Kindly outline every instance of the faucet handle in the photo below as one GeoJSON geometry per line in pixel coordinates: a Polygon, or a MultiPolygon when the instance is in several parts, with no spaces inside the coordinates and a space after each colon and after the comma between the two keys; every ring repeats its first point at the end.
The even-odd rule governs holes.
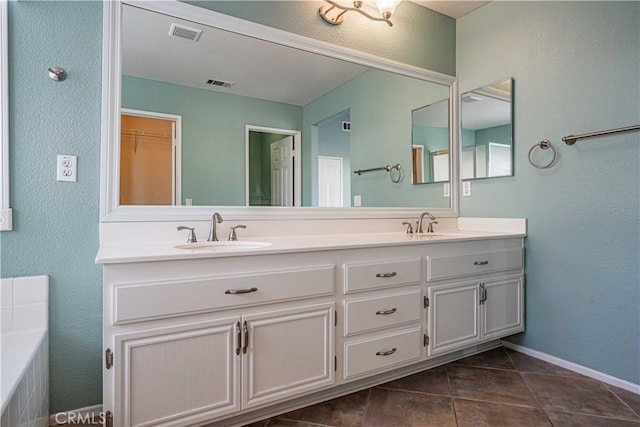
{"type": "Polygon", "coordinates": [[[178,226],[177,229],[178,231],[185,230],[189,230],[188,238],[187,239],[187,243],[197,243],[197,240],[195,232],[195,228],[184,226],[178,226]]]}
{"type": "Polygon", "coordinates": [[[247,228],[246,225],[237,225],[230,228],[230,233],[228,239],[230,241],[235,241],[239,240],[237,239],[236,228],[245,229],[247,228]]]}
{"type": "Polygon", "coordinates": [[[406,233],[408,234],[412,234],[414,233],[412,225],[410,222],[403,222],[402,225],[406,225],[407,226],[406,233]]]}
{"type": "Polygon", "coordinates": [[[438,221],[429,221],[427,229],[427,233],[434,233],[433,224],[438,224],[438,221]]]}

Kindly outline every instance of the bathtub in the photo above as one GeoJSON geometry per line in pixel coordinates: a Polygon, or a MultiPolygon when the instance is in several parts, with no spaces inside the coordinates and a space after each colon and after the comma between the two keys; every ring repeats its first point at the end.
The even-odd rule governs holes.
{"type": "Polygon", "coordinates": [[[1,410],[0,426],[5,427],[23,426],[44,427],[48,425],[48,276],[33,276],[16,278],[0,279],[0,398],[1,410]]]}

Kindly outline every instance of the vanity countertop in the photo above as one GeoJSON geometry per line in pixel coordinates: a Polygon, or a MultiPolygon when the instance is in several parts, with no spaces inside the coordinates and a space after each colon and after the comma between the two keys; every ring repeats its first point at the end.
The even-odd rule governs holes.
{"type": "Polygon", "coordinates": [[[101,244],[95,263],[107,264],[211,258],[236,256],[259,255],[316,251],[364,248],[386,246],[438,243],[516,237],[525,237],[526,233],[512,232],[472,231],[444,231],[431,234],[407,234],[403,232],[336,234],[308,235],[302,236],[254,237],[243,240],[250,241],[269,242],[270,246],[237,250],[187,249],[176,248],[177,245],[184,245],[184,241],[136,242],[101,244]]]}

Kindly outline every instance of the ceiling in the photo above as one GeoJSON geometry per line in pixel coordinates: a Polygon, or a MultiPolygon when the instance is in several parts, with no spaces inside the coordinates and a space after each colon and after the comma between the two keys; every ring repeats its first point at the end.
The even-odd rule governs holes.
{"type": "Polygon", "coordinates": [[[410,0],[412,2],[440,13],[451,17],[455,19],[459,18],[490,2],[488,1],[473,0],[469,1],[462,0],[458,1],[444,0],[410,0]]]}
{"type": "Polygon", "coordinates": [[[123,45],[123,74],[187,86],[303,106],[366,71],[367,67],[276,44],[133,7],[124,4],[122,33],[123,45]],[[197,42],[168,35],[173,23],[195,30],[203,30],[197,42]],[[212,80],[233,83],[229,88],[213,86],[205,82],[212,80]]]}

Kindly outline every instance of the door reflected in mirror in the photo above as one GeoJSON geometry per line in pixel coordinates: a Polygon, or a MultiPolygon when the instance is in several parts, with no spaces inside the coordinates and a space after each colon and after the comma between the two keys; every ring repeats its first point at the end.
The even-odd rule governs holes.
{"type": "MultiPolygon", "coordinates": [[[[353,170],[371,168],[389,164],[400,164],[408,172],[413,159],[405,148],[411,137],[410,112],[426,105],[441,104],[445,127],[441,146],[422,147],[421,173],[431,180],[449,181],[449,164],[440,158],[432,159],[432,151],[450,151],[448,100],[451,86],[384,70],[255,38],[125,4],[122,8],[122,47],[121,108],[182,117],[182,127],[177,136],[182,141],[181,160],[174,156],[172,175],[164,168],[163,180],[172,185],[172,193],[156,200],[118,195],[119,205],[177,205],[224,206],[351,207],[357,195],[362,207],[451,207],[450,198],[432,188],[412,186],[409,179],[393,184],[385,174],[354,175],[353,170]],[[190,40],[168,34],[175,27],[189,29],[196,37],[190,40]],[[274,145],[275,135],[282,135],[280,145],[274,145]]],[[[122,194],[129,175],[138,173],[137,165],[119,158],[116,165],[120,184],[116,187],[122,194]]],[[[120,150],[129,150],[131,136],[122,134],[120,150]]]]}
{"type": "Polygon", "coordinates": [[[300,167],[300,162],[296,148],[300,146],[301,135],[299,131],[282,129],[268,128],[257,126],[246,126],[246,148],[247,158],[245,166],[247,187],[246,192],[247,206],[300,206],[300,174],[296,172],[300,167]]]}
{"type": "Polygon", "coordinates": [[[509,176],[513,176],[513,125],[512,121],[513,101],[513,79],[506,79],[499,82],[481,87],[461,95],[461,130],[462,151],[460,172],[462,180],[509,176]]]}
{"type": "Polygon", "coordinates": [[[450,161],[449,150],[450,144],[449,113],[449,102],[448,97],[412,111],[412,184],[424,184],[440,182],[449,182],[450,178],[449,167],[450,161]]]}

